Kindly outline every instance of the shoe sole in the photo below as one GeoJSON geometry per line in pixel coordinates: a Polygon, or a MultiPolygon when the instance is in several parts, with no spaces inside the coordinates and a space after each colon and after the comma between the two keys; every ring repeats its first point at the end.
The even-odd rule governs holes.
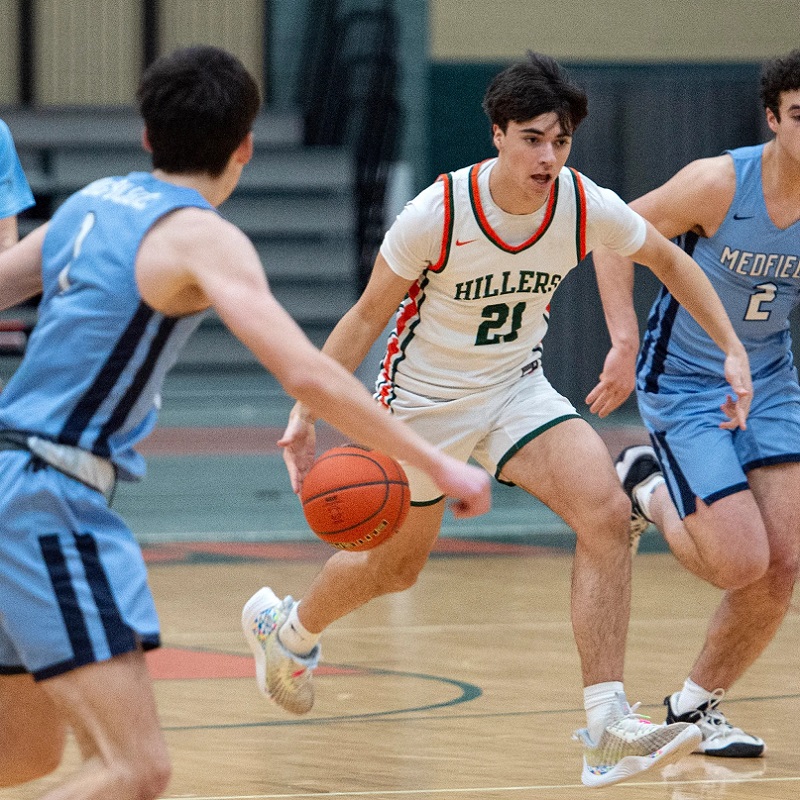
{"type": "Polygon", "coordinates": [[[722,748],[705,750],[700,747],[693,752],[710,757],[735,758],[759,758],[763,756],[766,749],[765,745],[759,745],[743,743],[732,743],[722,748]]]}
{"type": "Polygon", "coordinates": [[[584,768],[581,778],[583,785],[590,787],[599,787],[619,783],[644,773],[657,766],[662,767],[679,760],[692,753],[702,740],[702,733],[697,726],[690,725],[657,753],[646,756],[627,756],[623,758],[615,765],[613,769],[603,775],[595,775],[584,768]]]}
{"type": "Polygon", "coordinates": [[[281,602],[271,589],[265,587],[250,598],[243,608],[241,621],[243,633],[252,653],[255,663],[257,685],[260,693],[271,701],[275,702],[268,691],[266,675],[266,654],[262,645],[257,638],[252,629],[253,620],[257,608],[259,613],[281,602]],[[265,602],[265,598],[269,598],[270,594],[275,602],[265,602]]]}
{"type": "MultiPolygon", "coordinates": [[[[624,448],[616,458],[614,466],[619,479],[624,484],[629,477],[630,468],[633,462],[642,454],[653,455],[653,448],[648,445],[634,445],[624,448]]],[[[631,488],[636,485],[634,483],[631,488]]]]}

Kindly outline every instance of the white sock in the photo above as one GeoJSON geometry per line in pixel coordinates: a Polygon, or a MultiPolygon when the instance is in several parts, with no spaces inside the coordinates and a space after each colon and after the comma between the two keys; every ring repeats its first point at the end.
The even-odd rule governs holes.
{"type": "Polygon", "coordinates": [[[649,522],[653,522],[650,506],[650,502],[656,489],[661,485],[665,483],[664,476],[660,473],[656,473],[644,482],[636,486],[634,490],[635,497],[640,509],[649,522]]]}
{"type": "Polygon", "coordinates": [[[673,711],[679,716],[693,710],[698,708],[713,697],[713,693],[703,688],[695,683],[689,678],[687,678],[682,689],[678,694],[673,706],[673,711]]]}
{"type": "Polygon", "coordinates": [[[587,725],[590,737],[594,743],[598,741],[608,723],[613,711],[627,707],[622,681],[610,681],[589,686],[584,688],[584,706],[587,717],[587,725]]]}
{"type": "Polygon", "coordinates": [[[281,643],[290,651],[301,656],[307,656],[313,649],[322,635],[309,632],[300,622],[297,609],[300,603],[295,603],[289,615],[278,634],[281,643]]]}

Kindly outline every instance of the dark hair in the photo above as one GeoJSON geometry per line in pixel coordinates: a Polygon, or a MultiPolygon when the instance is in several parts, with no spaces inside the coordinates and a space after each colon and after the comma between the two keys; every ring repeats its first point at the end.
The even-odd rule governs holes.
{"type": "Polygon", "coordinates": [[[528,51],[526,61],[514,64],[496,75],[488,87],[483,100],[483,108],[493,125],[498,125],[501,130],[505,131],[509,122],[521,122],[532,119],[544,113],[555,112],[566,132],[572,134],[588,113],[588,100],[585,91],[575,84],[555,60],[544,55],[528,51]]]}
{"type": "Polygon", "coordinates": [[[795,49],[785,56],[766,61],[762,69],[760,93],[764,108],[772,111],[778,121],[780,121],[780,96],[782,92],[800,89],[800,49],[795,49]]]}
{"type": "Polygon", "coordinates": [[[152,151],[152,167],[172,173],[202,172],[217,177],[222,173],[231,155],[249,133],[261,104],[258,86],[239,59],[222,49],[210,46],[191,46],[160,57],[147,68],[141,78],[137,93],[140,113],[144,121],[152,151]]]}

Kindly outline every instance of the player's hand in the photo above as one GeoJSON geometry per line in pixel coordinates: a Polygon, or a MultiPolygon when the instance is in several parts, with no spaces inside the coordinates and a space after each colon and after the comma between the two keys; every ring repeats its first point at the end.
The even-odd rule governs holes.
{"type": "Polygon", "coordinates": [[[301,405],[297,402],[290,413],[289,421],[282,437],[277,443],[283,450],[283,458],[287,468],[294,493],[299,494],[301,490],[304,477],[310,469],[315,459],[316,453],[316,432],[313,420],[308,417],[301,405]]]}
{"type": "Polygon", "coordinates": [[[725,375],[736,397],[727,394],[725,402],[719,407],[728,419],[719,424],[721,428],[731,430],[738,428],[745,430],[753,395],[753,390],[748,357],[742,347],[741,352],[735,352],[728,355],[725,361],[725,375]]]}
{"type": "Polygon", "coordinates": [[[489,475],[482,469],[459,461],[448,456],[446,466],[436,481],[440,489],[451,499],[449,505],[455,517],[464,518],[479,516],[489,511],[491,506],[491,487],[489,475]]]}
{"type": "Polygon", "coordinates": [[[603,370],[600,375],[598,383],[587,396],[585,401],[589,407],[590,412],[596,414],[602,418],[608,415],[619,407],[628,398],[635,387],[635,374],[636,352],[633,348],[624,349],[612,346],[605,359],[603,370]]]}

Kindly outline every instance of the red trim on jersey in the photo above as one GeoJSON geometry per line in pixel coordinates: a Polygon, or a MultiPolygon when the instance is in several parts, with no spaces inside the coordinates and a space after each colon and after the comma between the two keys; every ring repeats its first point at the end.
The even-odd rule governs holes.
{"type": "Polygon", "coordinates": [[[536,232],[527,240],[518,245],[512,246],[505,242],[492,228],[485,214],[480,197],[478,179],[480,168],[485,161],[477,164],[472,167],[469,175],[471,195],[473,202],[473,206],[478,223],[484,233],[497,246],[508,253],[518,253],[534,245],[548,229],[553,220],[558,192],[558,177],[554,182],[549,194],[545,216],[536,232]]]}
{"type": "Polygon", "coordinates": [[[576,189],[577,201],[576,208],[578,216],[576,236],[577,240],[576,242],[579,261],[586,257],[586,199],[584,186],[580,176],[576,170],[570,167],[576,189]]]}
{"type": "Polygon", "coordinates": [[[443,269],[448,259],[452,237],[454,216],[453,207],[452,176],[448,173],[440,175],[436,181],[442,181],[444,190],[443,205],[444,203],[444,221],[441,245],[439,258],[436,263],[430,266],[429,269],[434,272],[438,272],[443,269]]]}
{"type": "Polygon", "coordinates": [[[400,341],[410,322],[418,316],[419,310],[417,300],[421,292],[421,288],[418,280],[409,289],[408,294],[397,317],[395,329],[389,339],[385,356],[382,364],[380,385],[377,389],[376,394],[378,400],[384,407],[389,408],[391,400],[390,396],[393,392],[393,379],[397,364],[403,357],[402,349],[400,341]]]}

